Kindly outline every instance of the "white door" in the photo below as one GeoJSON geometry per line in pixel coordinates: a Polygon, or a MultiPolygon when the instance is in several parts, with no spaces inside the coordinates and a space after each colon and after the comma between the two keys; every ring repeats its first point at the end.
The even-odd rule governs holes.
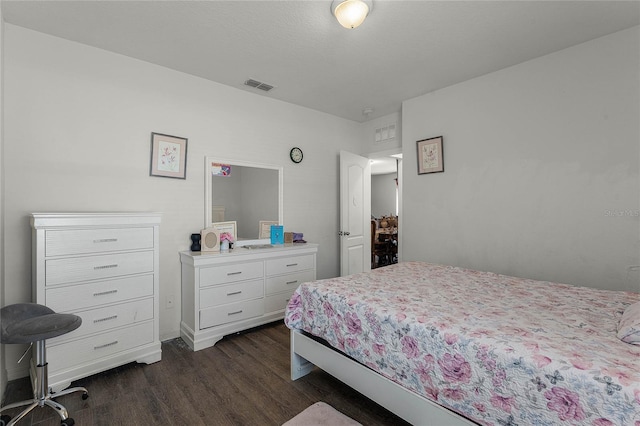
{"type": "Polygon", "coordinates": [[[371,176],[369,159],[341,150],[340,155],[340,232],[339,230],[341,249],[341,276],[349,275],[370,270],[371,246],[370,234],[371,218],[371,176]]]}

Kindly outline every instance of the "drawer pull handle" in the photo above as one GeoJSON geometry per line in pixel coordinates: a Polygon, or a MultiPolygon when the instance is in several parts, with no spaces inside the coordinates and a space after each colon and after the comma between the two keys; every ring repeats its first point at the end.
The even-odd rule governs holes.
{"type": "Polygon", "coordinates": [[[290,281],[286,282],[287,285],[292,284],[294,284],[298,282],[298,280],[293,280],[295,281],[290,281]]]}
{"type": "Polygon", "coordinates": [[[101,296],[106,295],[118,293],[116,292],[119,290],[115,289],[113,290],[111,290],[102,292],[94,293],[93,296],[101,296]]]}
{"type": "Polygon", "coordinates": [[[111,316],[99,319],[96,319],[92,322],[97,323],[98,323],[110,320],[117,319],[118,315],[113,315],[111,316]]]}
{"type": "Polygon", "coordinates": [[[111,265],[96,266],[95,265],[94,270],[98,270],[114,268],[118,267],[118,264],[109,264],[111,265]]]}
{"type": "Polygon", "coordinates": [[[234,275],[238,275],[242,273],[242,271],[237,271],[239,272],[235,272],[227,273],[228,276],[234,275]]]}
{"type": "Polygon", "coordinates": [[[93,240],[93,243],[103,243],[112,242],[116,242],[119,240],[116,238],[107,238],[105,239],[97,239],[93,240]]]}
{"type": "Polygon", "coordinates": [[[286,267],[290,267],[299,265],[296,263],[292,263],[294,264],[287,264],[286,267]]]}
{"type": "Polygon", "coordinates": [[[241,310],[237,311],[228,313],[228,316],[239,314],[243,312],[243,310],[241,310]]]}
{"type": "Polygon", "coordinates": [[[118,342],[117,340],[106,344],[105,344],[97,346],[94,346],[94,350],[96,350],[104,348],[118,344],[118,342]]]}
{"type": "Polygon", "coordinates": [[[243,292],[241,291],[237,291],[233,292],[227,293],[227,296],[230,296],[240,294],[243,292]]]}

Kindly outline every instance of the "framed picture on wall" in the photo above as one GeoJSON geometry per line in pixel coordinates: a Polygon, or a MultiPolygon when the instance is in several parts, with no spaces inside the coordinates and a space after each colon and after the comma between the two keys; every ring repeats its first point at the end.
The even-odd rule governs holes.
{"type": "Polygon", "coordinates": [[[443,172],[444,170],[443,153],[443,136],[436,137],[417,141],[417,161],[418,175],[423,174],[443,172]]]}
{"type": "Polygon", "coordinates": [[[151,140],[151,153],[150,176],[156,176],[182,179],[186,179],[187,139],[179,137],[156,133],[152,133],[151,140]]]}

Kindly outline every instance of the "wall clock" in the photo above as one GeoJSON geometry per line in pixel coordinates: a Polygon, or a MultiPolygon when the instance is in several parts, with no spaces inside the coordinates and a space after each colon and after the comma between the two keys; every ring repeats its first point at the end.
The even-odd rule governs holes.
{"type": "Polygon", "coordinates": [[[290,152],[290,156],[291,160],[295,163],[300,163],[303,159],[303,153],[301,149],[297,147],[293,147],[290,152]]]}

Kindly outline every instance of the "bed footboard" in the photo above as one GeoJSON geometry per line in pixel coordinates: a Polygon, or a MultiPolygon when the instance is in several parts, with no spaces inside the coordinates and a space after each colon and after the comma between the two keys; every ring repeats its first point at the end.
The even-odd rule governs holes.
{"type": "Polygon", "coordinates": [[[412,424],[440,426],[466,426],[475,424],[467,419],[439,405],[408,390],[381,375],[332,349],[327,347],[302,333],[298,330],[291,330],[291,377],[295,380],[309,373],[315,365],[341,381],[412,424]]]}

